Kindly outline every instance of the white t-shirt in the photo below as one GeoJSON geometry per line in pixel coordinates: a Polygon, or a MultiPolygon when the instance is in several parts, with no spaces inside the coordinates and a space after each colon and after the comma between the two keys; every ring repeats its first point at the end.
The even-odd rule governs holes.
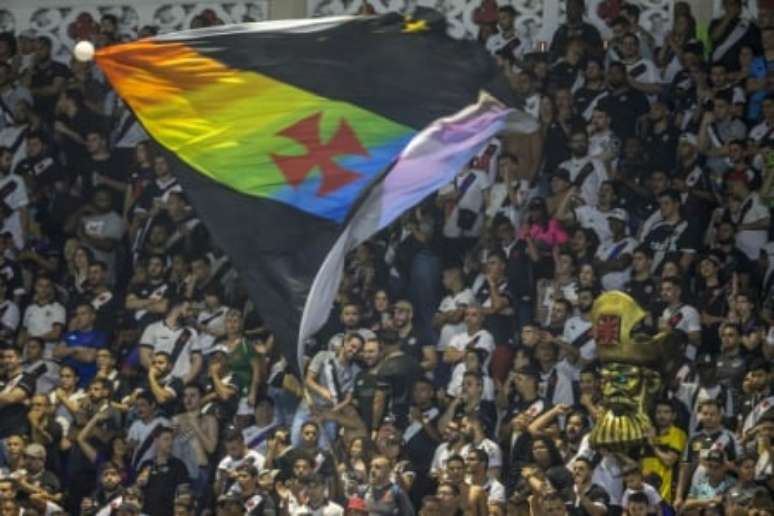
{"type": "MultiPolygon", "coordinates": [[[[579,316],[572,316],[566,320],[563,330],[562,340],[576,348],[579,352],[582,359],[589,361],[593,361],[597,357],[596,344],[593,338],[591,338],[590,334],[592,323],[579,316]]],[[[573,378],[574,380],[578,379],[580,371],[578,367],[573,367],[574,371],[573,378]]]]}
{"type": "Polygon", "coordinates": [[[20,319],[19,307],[12,301],[7,299],[0,304],[0,323],[7,329],[11,331],[16,331],[19,325],[20,319]]]}
{"type": "MultiPolygon", "coordinates": [[[[55,300],[45,305],[32,304],[28,306],[24,313],[23,322],[23,327],[31,337],[38,337],[47,333],[53,329],[54,324],[58,324],[65,325],[66,317],[66,312],[64,307],[55,300]]],[[[54,343],[47,341],[44,356],[50,358],[54,343]]]]}
{"type": "Polygon", "coordinates": [[[497,468],[502,466],[502,453],[498,444],[488,438],[484,438],[479,444],[474,446],[473,443],[466,444],[460,451],[460,454],[463,458],[467,456],[468,452],[473,449],[483,450],[487,455],[489,459],[489,468],[497,468]]]}
{"type": "MultiPolygon", "coordinates": [[[[736,245],[750,260],[757,261],[761,250],[768,240],[768,231],[764,229],[762,230],[738,230],[736,233],[736,245]]],[[[770,216],[769,209],[762,203],[758,194],[753,191],[741,205],[738,217],[742,218],[736,222],[739,224],[747,224],[759,221],[770,216]]]]}
{"type": "Polygon", "coordinates": [[[511,50],[510,54],[517,59],[522,59],[524,55],[528,50],[529,46],[524,39],[514,31],[514,34],[508,37],[505,36],[500,32],[494,34],[489,37],[486,42],[486,48],[488,52],[494,56],[496,54],[508,45],[511,45],[511,50]]]}
{"type": "Polygon", "coordinates": [[[627,72],[632,80],[647,84],[661,84],[662,81],[661,74],[651,59],[639,59],[639,60],[626,65],[627,72]]]}
{"type": "Polygon", "coordinates": [[[575,208],[574,213],[576,219],[579,225],[584,228],[593,230],[599,239],[600,243],[609,242],[612,238],[612,234],[609,227],[608,217],[612,214],[618,214],[624,211],[619,208],[615,208],[609,211],[602,211],[594,206],[584,205],[575,208]]]}
{"type": "MultiPolygon", "coordinates": [[[[467,307],[476,302],[472,292],[469,288],[465,288],[456,294],[450,294],[443,298],[438,308],[438,312],[444,313],[467,307]]],[[[447,347],[449,342],[453,336],[464,331],[466,327],[463,320],[456,324],[446,324],[441,328],[440,337],[437,346],[438,351],[443,351],[447,347]]]]}
{"type": "MultiPolygon", "coordinates": [[[[675,308],[666,307],[662,313],[661,318],[666,321],[672,329],[677,329],[689,334],[701,331],[701,320],[698,311],[692,306],[683,304],[675,308]]],[[[686,347],[685,355],[690,361],[695,359],[697,350],[692,344],[686,347]]]]}
{"type": "Polygon", "coordinates": [[[596,206],[598,203],[598,193],[601,185],[608,177],[604,164],[599,160],[587,156],[582,158],[572,158],[561,163],[558,167],[567,170],[570,174],[571,182],[575,183],[583,173],[585,178],[580,186],[580,194],[585,203],[590,206],[596,206]],[[588,167],[591,167],[591,171],[587,174],[588,167]]]}
{"type": "Polygon", "coordinates": [[[174,329],[170,328],[163,319],[147,326],[144,331],[140,340],[140,345],[151,348],[153,352],[163,351],[172,355],[176,344],[179,338],[184,338],[183,333],[188,332],[187,340],[183,346],[181,351],[174,362],[171,373],[173,377],[179,378],[183,378],[189,373],[191,366],[191,358],[194,353],[201,353],[199,346],[198,334],[194,329],[184,326],[174,329]]]}
{"type": "Polygon", "coordinates": [[[131,425],[127,433],[127,440],[136,444],[133,451],[132,464],[138,466],[147,460],[152,459],[155,455],[155,444],[153,444],[154,437],[153,433],[159,425],[170,426],[169,420],[163,417],[155,417],[146,424],[146,423],[139,419],[135,420],[131,425]]]}
{"type": "Polygon", "coordinates": [[[2,232],[10,232],[17,250],[25,248],[25,236],[23,233],[21,217],[19,210],[25,207],[29,204],[29,200],[27,190],[24,181],[20,176],[14,174],[10,174],[0,179],[0,191],[7,188],[9,191],[7,195],[1,199],[12,211],[10,215],[4,219],[2,226],[2,232]]]}
{"type": "MultiPolygon", "coordinates": [[[[596,255],[600,260],[605,261],[619,258],[626,255],[631,255],[639,243],[633,238],[629,237],[625,237],[620,241],[616,242],[608,241],[600,244],[597,251],[596,255]]],[[[622,290],[626,284],[631,278],[631,266],[623,270],[605,273],[601,278],[602,286],[604,290],[622,290]]]]}
{"type": "Polygon", "coordinates": [[[453,182],[440,190],[441,195],[452,194],[459,197],[451,213],[444,223],[443,233],[447,238],[474,237],[480,236],[484,221],[484,202],[487,192],[491,185],[489,177],[482,170],[470,169],[457,176],[453,182]],[[460,208],[472,211],[477,214],[476,220],[470,229],[463,230],[458,226],[460,208]]]}
{"type": "MultiPolygon", "coordinates": [[[[217,332],[225,332],[225,316],[229,309],[228,307],[222,306],[213,311],[204,308],[199,314],[197,318],[197,323],[205,327],[209,330],[217,332]]],[[[208,350],[212,347],[215,341],[215,336],[209,333],[202,332],[198,337],[198,346],[203,354],[207,354],[208,350]]]]}
{"type": "MultiPolygon", "coordinates": [[[[451,378],[447,387],[447,394],[455,399],[460,396],[462,392],[462,385],[465,372],[467,372],[467,366],[463,363],[459,363],[454,367],[451,378]]],[[[487,375],[482,375],[483,388],[482,399],[490,401],[495,401],[495,387],[492,379],[487,375]]]]}
{"type": "Polygon", "coordinates": [[[465,350],[472,345],[475,349],[479,349],[485,351],[487,355],[483,365],[484,368],[488,367],[490,357],[495,348],[493,336],[486,329],[482,329],[470,336],[467,331],[458,334],[452,337],[449,343],[449,347],[461,351],[465,350]]]}
{"type": "Polygon", "coordinates": [[[265,457],[256,451],[247,449],[243,458],[235,459],[228,455],[225,456],[220,462],[217,467],[216,476],[216,481],[219,481],[224,475],[234,471],[238,467],[244,463],[250,463],[257,468],[259,472],[262,470],[265,462],[265,457]]]}

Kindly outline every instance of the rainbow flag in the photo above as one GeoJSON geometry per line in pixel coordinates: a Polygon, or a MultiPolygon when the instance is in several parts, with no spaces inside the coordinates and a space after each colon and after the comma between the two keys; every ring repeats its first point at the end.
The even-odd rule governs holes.
{"type": "Polygon", "coordinates": [[[300,344],[322,324],[331,308],[345,253],[450,180],[504,124],[510,110],[493,97],[481,96],[483,89],[503,99],[509,94],[493,60],[477,44],[447,38],[441,14],[427,13],[410,21],[396,14],[373,17],[345,17],[248,24],[187,31],[100,49],[94,57],[110,82],[148,132],[171,156],[174,172],[199,215],[238,270],[256,306],[290,357],[303,352],[300,344]]]}

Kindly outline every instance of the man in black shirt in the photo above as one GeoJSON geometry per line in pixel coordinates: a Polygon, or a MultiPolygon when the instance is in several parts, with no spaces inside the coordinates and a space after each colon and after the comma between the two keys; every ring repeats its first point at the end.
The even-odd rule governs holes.
{"type": "MultiPolygon", "coordinates": [[[[411,493],[426,494],[433,488],[427,481],[435,449],[442,440],[437,426],[441,413],[434,401],[434,388],[432,382],[422,377],[415,382],[412,395],[413,403],[409,411],[409,425],[404,429],[403,438],[405,444],[404,448],[411,463],[418,475],[415,486],[411,493]]],[[[415,499],[421,499],[421,496],[411,496],[415,499]]]]}
{"type": "Polygon", "coordinates": [[[625,287],[625,292],[632,296],[638,304],[646,310],[651,310],[657,290],[651,271],[653,252],[647,245],[640,245],[632,252],[632,275],[625,287]]]}
{"type": "Polygon", "coordinates": [[[379,388],[379,370],[382,358],[382,343],[377,339],[367,339],[363,347],[361,357],[367,369],[361,370],[356,377],[353,392],[353,400],[364,423],[369,432],[375,429],[375,415],[384,413],[385,391],[379,388]]]}
{"type": "Polygon", "coordinates": [[[139,328],[143,328],[161,319],[167,313],[172,293],[171,288],[165,277],[165,259],[163,255],[153,254],[146,259],[146,281],[132,285],[126,298],[125,308],[131,312],[132,324],[139,328]]]}
{"type": "Polygon", "coordinates": [[[724,13],[722,17],[712,20],[709,27],[709,34],[712,48],[711,61],[723,63],[727,69],[735,71],[739,69],[739,56],[741,48],[747,46],[752,48],[754,54],[758,55],[762,51],[761,34],[759,28],[752,20],[741,17],[742,9],[742,0],[723,0],[724,13]]]}
{"type": "Polygon", "coordinates": [[[39,36],[35,42],[34,59],[35,63],[30,76],[22,79],[23,84],[28,79],[28,86],[34,98],[36,109],[47,119],[53,118],[54,110],[60,94],[64,89],[67,81],[71,74],[69,68],[63,64],[52,60],[51,56],[52,42],[50,38],[45,36],[39,36]]]}
{"type": "Polygon", "coordinates": [[[140,465],[137,484],[143,488],[144,494],[143,511],[154,516],[171,516],[173,512],[174,493],[177,487],[190,481],[186,467],[184,463],[172,455],[172,448],[174,432],[172,428],[160,426],[156,431],[155,444],[156,455],[152,460],[148,460],[140,465]]]}
{"type": "Polygon", "coordinates": [[[34,394],[36,382],[34,378],[23,370],[22,363],[21,350],[9,344],[1,353],[5,373],[0,384],[0,440],[12,434],[26,434],[30,430],[27,415],[28,410],[27,401],[34,394]]]}
{"type": "Polygon", "coordinates": [[[553,62],[564,55],[568,42],[572,39],[579,39],[585,43],[588,50],[588,54],[599,58],[603,52],[602,40],[599,31],[592,25],[583,21],[583,16],[585,9],[585,4],[584,0],[568,0],[566,3],[566,22],[559,27],[556,31],[550,46],[550,53],[553,62]]]}
{"type": "Polygon", "coordinates": [[[611,128],[620,141],[624,141],[629,137],[635,135],[635,128],[637,120],[649,111],[649,103],[647,98],[643,93],[632,88],[628,81],[626,66],[620,62],[614,62],[609,65],[607,79],[610,93],[599,101],[597,105],[603,110],[608,113],[611,119],[611,128]]]}

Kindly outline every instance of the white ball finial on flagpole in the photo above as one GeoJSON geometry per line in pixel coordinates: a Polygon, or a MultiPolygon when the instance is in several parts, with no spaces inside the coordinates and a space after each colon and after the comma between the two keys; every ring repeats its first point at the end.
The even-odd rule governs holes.
{"type": "Polygon", "coordinates": [[[95,51],[94,45],[90,41],[82,40],[77,43],[74,48],[74,54],[77,60],[84,62],[89,61],[93,58],[95,51]]]}

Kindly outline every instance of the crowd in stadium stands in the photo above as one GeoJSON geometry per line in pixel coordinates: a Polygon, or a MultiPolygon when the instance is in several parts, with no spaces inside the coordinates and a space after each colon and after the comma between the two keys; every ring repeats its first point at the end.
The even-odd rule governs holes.
{"type": "MultiPolygon", "coordinates": [[[[639,7],[625,3],[608,21],[613,37],[604,41],[597,27],[585,21],[583,0],[566,0],[566,19],[547,44],[527,40],[515,27],[512,7],[477,13],[481,42],[503,69],[520,107],[540,121],[537,134],[493,142],[449,185],[350,255],[330,321],[307,345],[304,377],[294,376],[266,322],[251,307],[238,276],[197,217],[168,165],[93,63],[52,61],[50,40],[31,31],[0,36],[0,379],[0,514],[166,515],[590,515],[773,515],[774,225],[774,19],[740,19],[741,0],[727,0],[702,42],[688,3],[675,2],[672,28],[661,42],[638,25],[639,7]],[[611,288],[628,292],[648,313],[647,324],[679,333],[684,359],[650,414],[655,426],[638,461],[588,446],[588,434],[600,412],[599,365],[589,319],[594,297],[611,288]]],[[[104,16],[95,42],[99,47],[119,42],[116,17],[104,16]]]]}

